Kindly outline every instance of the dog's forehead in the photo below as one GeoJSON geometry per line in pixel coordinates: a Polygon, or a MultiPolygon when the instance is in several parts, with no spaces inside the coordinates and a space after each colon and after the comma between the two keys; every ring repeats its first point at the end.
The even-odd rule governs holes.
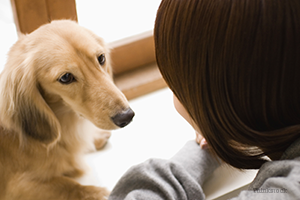
{"type": "Polygon", "coordinates": [[[79,30],[75,33],[70,32],[70,33],[63,36],[62,36],[65,41],[69,44],[69,47],[74,48],[74,49],[76,52],[80,52],[85,55],[88,56],[92,57],[93,56],[97,56],[94,54],[98,54],[105,51],[105,49],[94,37],[84,30],[79,30]]]}
{"type": "Polygon", "coordinates": [[[84,28],[73,22],[64,21],[66,22],[59,22],[52,24],[45,25],[45,26],[30,34],[25,38],[28,49],[28,52],[31,52],[34,58],[36,65],[41,69],[46,69],[57,68],[61,69],[61,66],[87,66],[86,63],[97,63],[97,57],[103,53],[108,53],[109,51],[105,45],[102,39],[90,31],[84,28]]]}
{"type": "Polygon", "coordinates": [[[48,44],[50,48],[56,49],[61,49],[62,51],[69,52],[72,48],[76,52],[80,52],[87,56],[92,57],[98,54],[105,53],[106,49],[105,45],[101,38],[97,36],[90,31],[78,25],[77,23],[66,20],[57,21],[48,25],[44,27],[44,30],[41,30],[41,33],[45,32],[44,37],[47,37],[48,44]]]}

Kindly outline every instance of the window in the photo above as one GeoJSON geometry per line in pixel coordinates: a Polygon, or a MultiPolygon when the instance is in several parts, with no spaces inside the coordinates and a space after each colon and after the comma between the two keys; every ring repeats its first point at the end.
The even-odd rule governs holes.
{"type": "Polygon", "coordinates": [[[112,42],[118,40],[149,31],[153,29],[157,10],[161,1],[161,0],[93,0],[76,0],[76,3],[78,19],[79,24],[82,25],[96,33],[98,35],[104,38],[106,42],[112,42]]]}

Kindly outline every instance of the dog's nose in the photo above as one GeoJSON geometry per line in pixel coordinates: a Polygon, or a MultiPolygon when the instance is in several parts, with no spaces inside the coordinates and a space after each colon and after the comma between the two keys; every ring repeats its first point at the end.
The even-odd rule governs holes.
{"type": "Polygon", "coordinates": [[[131,108],[128,108],[128,109],[117,114],[111,118],[112,120],[115,124],[116,125],[121,128],[122,128],[128,125],[132,120],[135,114],[131,108]]]}

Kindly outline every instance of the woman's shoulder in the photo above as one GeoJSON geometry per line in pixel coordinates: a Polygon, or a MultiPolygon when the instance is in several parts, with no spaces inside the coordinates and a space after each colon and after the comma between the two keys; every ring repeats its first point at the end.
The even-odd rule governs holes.
{"type": "Polygon", "coordinates": [[[260,169],[256,177],[247,190],[241,192],[238,197],[231,199],[234,200],[249,200],[253,199],[258,200],[275,200],[290,199],[294,200],[299,199],[300,195],[300,156],[290,160],[285,160],[271,161],[264,164],[260,169]]]}
{"type": "Polygon", "coordinates": [[[277,199],[298,199],[300,195],[300,139],[292,144],[284,153],[280,160],[272,161],[266,163],[262,165],[258,172],[256,177],[247,190],[242,192],[236,199],[257,199],[255,200],[264,199],[268,199],[272,200],[277,199]]]}

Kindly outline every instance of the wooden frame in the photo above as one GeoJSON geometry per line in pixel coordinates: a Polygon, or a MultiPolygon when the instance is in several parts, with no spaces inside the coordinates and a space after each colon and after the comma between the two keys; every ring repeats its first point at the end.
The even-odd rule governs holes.
{"type": "Polygon", "coordinates": [[[56,19],[69,19],[77,21],[77,17],[76,6],[75,0],[11,0],[11,4],[12,6],[15,23],[17,28],[18,34],[23,33],[29,33],[33,31],[42,25],[56,19]]]}
{"type": "Polygon", "coordinates": [[[111,54],[112,59],[116,85],[119,87],[128,99],[132,99],[159,89],[166,87],[166,84],[161,75],[156,64],[153,35],[151,31],[145,33],[111,43],[110,45],[112,49],[111,54]]]}
{"type": "Polygon", "coordinates": [[[152,31],[144,33],[127,38],[114,42],[110,43],[110,47],[112,48],[111,57],[114,63],[114,73],[118,74],[137,68],[137,67],[149,64],[155,62],[155,57],[154,42],[153,38],[152,31]]]}
{"type": "MultiPolygon", "coordinates": [[[[129,100],[140,96],[164,87],[167,87],[157,67],[155,60],[155,56],[153,36],[152,35],[152,31],[138,35],[111,43],[109,44],[112,49],[111,52],[115,82],[129,100]]],[[[17,28],[18,34],[30,33],[42,25],[56,19],[69,19],[77,21],[76,3],[75,0],[11,0],[15,23],[17,28]]]]}

